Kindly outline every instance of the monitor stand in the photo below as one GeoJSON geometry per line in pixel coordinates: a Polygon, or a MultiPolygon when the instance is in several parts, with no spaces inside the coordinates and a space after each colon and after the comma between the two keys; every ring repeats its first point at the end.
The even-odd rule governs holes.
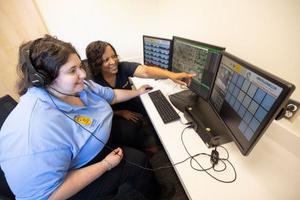
{"type": "Polygon", "coordinates": [[[219,116],[215,111],[210,103],[194,93],[189,90],[185,90],[171,95],[170,94],[169,98],[172,104],[179,110],[183,112],[188,121],[194,123],[194,128],[203,141],[209,148],[215,146],[224,144],[232,141],[230,130],[226,126],[219,116]]]}
{"type": "Polygon", "coordinates": [[[198,98],[200,98],[200,97],[190,90],[183,90],[183,91],[170,95],[169,94],[169,98],[171,102],[176,108],[182,112],[185,112],[185,108],[188,106],[192,106],[196,104],[198,102],[198,98]]]}

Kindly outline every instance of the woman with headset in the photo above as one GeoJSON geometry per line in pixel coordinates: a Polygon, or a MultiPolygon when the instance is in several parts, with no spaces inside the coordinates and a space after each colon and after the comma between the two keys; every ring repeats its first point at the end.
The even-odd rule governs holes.
{"type": "Polygon", "coordinates": [[[144,198],[157,199],[158,187],[151,171],[142,169],[150,167],[147,159],[141,151],[128,147],[118,145],[123,145],[120,139],[117,145],[111,136],[117,133],[110,133],[113,113],[110,105],[130,99],[147,92],[147,84],[136,90],[114,90],[108,87],[103,87],[91,81],[85,81],[86,74],[82,67],[80,58],[73,46],[56,38],[47,35],[41,38],[29,42],[20,46],[18,67],[20,78],[18,85],[20,100],[17,106],[9,115],[2,127],[0,135],[0,164],[9,185],[17,199],[97,199],[113,198],[119,190],[120,186],[126,183],[132,190],[136,191],[144,198]]]}
{"type": "MultiPolygon", "coordinates": [[[[146,66],[138,63],[132,62],[119,61],[118,55],[114,47],[110,43],[102,41],[92,41],[86,48],[86,53],[88,65],[91,72],[91,79],[102,86],[110,87],[113,89],[123,89],[132,90],[128,77],[153,78],[168,78],[181,85],[189,85],[194,74],[180,73],[175,73],[155,67],[146,66]]],[[[123,134],[122,138],[129,138],[133,137],[137,140],[132,145],[133,147],[138,148],[155,153],[158,149],[159,140],[157,139],[155,131],[147,114],[139,98],[135,98],[128,101],[113,105],[114,114],[113,123],[113,127],[127,127],[119,134],[123,134]]]]}

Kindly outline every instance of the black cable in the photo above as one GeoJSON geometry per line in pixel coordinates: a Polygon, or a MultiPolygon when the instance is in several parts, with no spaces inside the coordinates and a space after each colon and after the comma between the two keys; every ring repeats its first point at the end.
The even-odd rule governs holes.
{"type": "MultiPolygon", "coordinates": [[[[213,168],[212,166],[208,168],[204,169],[199,169],[194,167],[192,163],[193,161],[194,160],[196,159],[191,159],[190,162],[190,164],[191,168],[197,171],[204,171],[209,170],[213,168]]],[[[199,154],[202,155],[209,156],[211,155],[204,153],[199,154]]]]}
{"type": "MultiPolygon", "coordinates": [[[[192,168],[197,171],[203,171],[212,169],[216,172],[221,172],[225,171],[227,167],[224,161],[222,160],[219,161],[222,162],[224,167],[221,169],[216,169],[215,166],[212,165],[212,166],[208,168],[203,170],[201,169],[199,169],[193,166],[193,162],[192,164],[193,158],[192,160],[191,158],[190,163],[191,168],[192,168]]],[[[208,157],[212,156],[211,155],[206,153],[202,153],[199,155],[204,155],[208,157]]]]}
{"type": "MultiPolygon", "coordinates": [[[[199,155],[199,154],[194,155],[187,158],[174,164],[160,167],[158,167],[154,169],[141,166],[125,158],[120,156],[121,155],[115,154],[118,155],[122,159],[128,163],[132,165],[142,169],[145,170],[151,171],[155,171],[163,169],[172,168],[177,165],[183,163],[189,159],[195,157],[199,155]]],[[[104,142],[93,134],[92,132],[87,129],[64,112],[61,110],[59,108],[52,98],[51,93],[47,92],[52,102],[59,111],[68,118],[74,122],[86,131],[91,135],[97,140],[104,145],[104,147],[112,151],[114,151],[114,148],[111,147],[104,142]]]]}
{"type": "MultiPolygon", "coordinates": [[[[227,156],[225,157],[227,158],[221,158],[218,156],[217,157],[217,161],[220,161],[223,165],[224,167],[220,169],[216,169],[216,163],[213,163],[212,166],[206,169],[205,170],[201,164],[194,158],[201,155],[203,155],[207,156],[211,158],[212,156],[212,154],[200,153],[193,156],[190,154],[185,145],[183,139],[183,135],[186,129],[191,128],[193,128],[193,122],[191,122],[183,123],[180,118],[180,123],[184,125],[188,125],[188,126],[184,128],[181,134],[181,142],[189,156],[190,157],[186,159],[190,159],[190,164],[191,168],[197,171],[204,171],[210,176],[216,180],[225,183],[231,183],[235,181],[237,177],[237,174],[235,169],[233,165],[229,160],[229,154],[228,150],[224,147],[220,145],[219,147],[223,148],[225,151],[227,156]],[[234,176],[233,180],[226,181],[219,179],[208,172],[208,170],[210,170],[212,169],[216,172],[222,172],[226,170],[227,168],[225,161],[227,161],[231,166],[234,172],[234,176]],[[202,169],[198,169],[193,166],[193,161],[195,161],[201,168],[202,169]]],[[[218,155],[217,149],[217,147],[215,147],[215,150],[218,155]]],[[[174,90],[177,85],[174,85],[176,86],[171,89],[174,90]]],[[[177,114],[181,113],[181,111],[180,110],[177,114]]],[[[170,101],[170,97],[168,94],[169,99],[170,101]]]]}
{"type": "MultiPolygon", "coordinates": [[[[187,149],[184,143],[183,139],[183,135],[186,129],[191,128],[192,128],[192,124],[191,126],[185,127],[182,132],[181,135],[181,141],[184,147],[186,152],[191,158],[190,165],[194,170],[199,171],[203,171],[209,175],[209,176],[218,181],[224,183],[231,183],[235,181],[237,177],[237,174],[235,169],[232,163],[227,159],[228,157],[229,159],[229,154],[226,148],[222,146],[221,147],[226,150],[227,156],[226,160],[225,158],[220,158],[221,162],[226,166],[226,163],[223,161],[227,161],[231,166],[234,172],[234,176],[233,180],[222,180],[216,177],[207,171],[213,168],[215,172],[221,172],[225,170],[227,168],[225,167],[224,166],[224,170],[215,170],[213,164],[212,167],[205,169],[194,157],[196,156],[191,156],[191,155],[187,149]],[[198,165],[201,169],[199,169],[195,168],[192,164],[192,160],[194,160],[198,165]]],[[[211,154],[202,153],[198,155],[205,155],[211,157],[211,154]]]]}
{"type": "Polygon", "coordinates": [[[226,152],[227,158],[219,158],[222,160],[228,160],[229,158],[229,154],[228,150],[224,147],[220,145],[217,147],[219,147],[223,148],[226,152]]]}
{"type": "MultiPolygon", "coordinates": [[[[218,170],[217,170],[212,166],[206,169],[204,169],[201,165],[195,158],[201,155],[211,156],[210,154],[202,153],[200,153],[193,155],[190,154],[185,145],[183,139],[183,135],[186,129],[191,128],[194,126],[191,124],[183,129],[181,133],[181,141],[184,147],[186,152],[188,153],[189,157],[181,161],[174,164],[155,168],[154,169],[141,166],[133,162],[132,162],[125,158],[120,156],[121,155],[116,154],[129,164],[148,171],[155,171],[163,169],[172,168],[177,165],[181,164],[190,159],[190,165],[194,170],[199,171],[203,171],[216,180],[225,183],[231,183],[235,181],[237,176],[235,169],[231,162],[228,160],[229,156],[229,154],[226,148],[222,146],[219,147],[221,147],[225,150],[227,154],[227,158],[220,158],[221,162],[225,165],[224,169],[218,170]],[[213,168],[215,172],[220,172],[225,170],[226,169],[226,165],[224,161],[227,161],[232,167],[234,171],[235,175],[234,179],[230,181],[225,181],[217,178],[209,173],[208,170],[212,169],[213,168]],[[201,168],[202,169],[198,169],[193,166],[192,163],[193,159],[201,168]]],[[[50,93],[48,91],[48,94],[52,102],[59,111],[68,118],[72,121],[74,122],[82,128],[89,133],[97,140],[104,145],[104,147],[112,151],[114,151],[114,149],[108,145],[79,123],[77,122],[72,118],[60,109],[54,101],[50,93]]]]}
{"type": "MultiPolygon", "coordinates": [[[[61,92],[58,90],[54,88],[49,86],[49,87],[58,93],[68,96],[80,97],[80,95],[78,93],[74,94],[69,94],[61,92]]],[[[47,92],[51,93],[53,95],[50,91],[47,92]]]]}
{"type": "Polygon", "coordinates": [[[220,169],[216,169],[216,166],[215,168],[216,164],[215,166],[214,164],[213,169],[215,172],[222,172],[226,170],[227,168],[227,166],[225,162],[224,162],[225,161],[221,159],[219,160],[222,164],[223,162],[224,167],[225,168],[220,169]]]}

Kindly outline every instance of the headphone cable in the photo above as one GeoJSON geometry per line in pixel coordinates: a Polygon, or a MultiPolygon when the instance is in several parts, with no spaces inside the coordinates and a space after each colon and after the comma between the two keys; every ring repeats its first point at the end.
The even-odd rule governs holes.
{"type": "MultiPolygon", "coordinates": [[[[120,156],[121,155],[115,154],[117,155],[122,159],[128,163],[139,168],[144,169],[142,170],[153,171],[157,171],[163,169],[171,168],[179,164],[183,163],[188,160],[192,158],[193,160],[193,158],[198,156],[202,154],[200,154],[190,155],[189,157],[183,160],[171,165],[163,166],[155,168],[154,169],[141,166],[125,158],[120,156]]],[[[96,136],[90,131],[83,126],[77,122],[72,118],[60,109],[54,101],[51,95],[53,95],[47,90],[46,90],[52,102],[59,111],[68,118],[74,122],[78,125],[83,129],[86,131],[97,140],[104,145],[104,147],[112,151],[114,151],[114,149],[108,145],[96,136]]]]}
{"type": "MultiPolygon", "coordinates": [[[[191,155],[186,146],[184,143],[183,138],[184,131],[189,128],[190,128],[194,127],[191,125],[186,127],[185,127],[181,134],[181,141],[187,154],[189,155],[191,159],[190,161],[190,165],[194,170],[199,171],[203,171],[209,175],[209,176],[218,181],[224,183],[230,183],[234,182],[237,178],[237,174],[235,169],[232,163],[228,160],[229,158],[229,154],[226,148],[222,146],[218,146],[221,147],[226,150],[227,156],[226,158],[219,158],[220,161],[224,164],[224,168],[220,170],[216,170],[215,167],[215,165],[213,165],[210,167],[206,169],[195,159],[195,156],[191,156],[191,155]],[[226,165],[224,161],[227,161],[231,166],[233,170],[234,174],[234,178],[231,180],[222,180],[216,177],[207,171],[213,168],[215,172],[221,172],[225,170],[226,169],[226,165]],[[201,169],[198,169],[193,166],[192,167],[192,163],[193,159],[201,169]]],[[[211,154],[202,153],[198,155],[205,155],[211,157],[211,154]]]]}
{"type": "MultiPolygon", "coordinates": [[[[48,87],[50,88],[56,92],[67,96],[80,97],[79,93],[74,94],[70,94],[64,93],[50,86],[48,87]]],[[[50,93],[55,96],[53,93],[47,90],[48,92],[49,93],[50,93]]]]}

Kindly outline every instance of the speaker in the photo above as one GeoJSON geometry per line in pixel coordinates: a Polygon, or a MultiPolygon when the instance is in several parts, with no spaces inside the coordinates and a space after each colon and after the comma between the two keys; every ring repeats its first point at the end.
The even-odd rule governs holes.
{"type": "Polygon", "coordinates": [[[25,54],[26,54],[25,57],[26,60],[25,61],[27,66],[29,70],[29,79],[31,82],[33,86],[38,87],[44,87],[50,83],[51,83],[50,77],[48,73],[44,70],[36,70],[32,63],[31,56],[31,51],[33,44],[32,45],[31,43],[30,48],[26,49],[25,54]]]}

